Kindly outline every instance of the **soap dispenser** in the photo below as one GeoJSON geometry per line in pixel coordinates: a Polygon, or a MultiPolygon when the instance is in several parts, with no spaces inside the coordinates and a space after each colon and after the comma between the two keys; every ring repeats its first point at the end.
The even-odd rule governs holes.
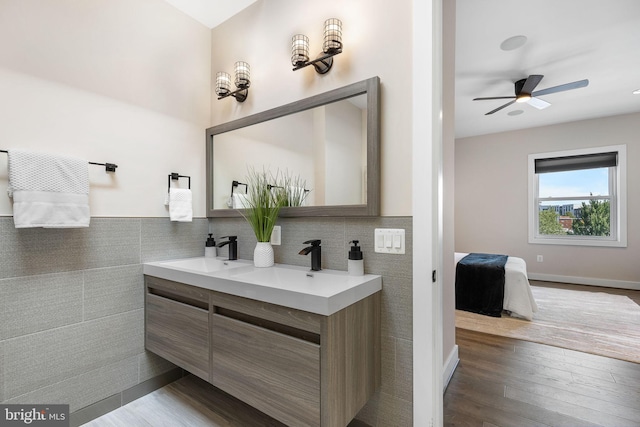
{"type": "Polygon", "coordinates": [[[350,242],[348,242],[353,244],[350,249],[348,256],[348,274],[351,276],[360,276],[364,275],[364,269],[363,254],[360,247],[358,246],[359,240],[354,240],[350,242]]]}
{"type": "Polygon", "coordinates": [[[213,237],[212,238],[212,233],[209,233],[209,236],[206,241],[205,250],[205,257],[208,258],[214,258],[217,256],[217,252],[216,243],[213,237]]]}

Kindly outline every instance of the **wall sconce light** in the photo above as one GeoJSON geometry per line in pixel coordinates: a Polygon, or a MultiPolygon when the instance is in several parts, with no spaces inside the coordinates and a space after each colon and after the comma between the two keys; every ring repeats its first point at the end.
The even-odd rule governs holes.
{"type": "Polygon", "coordinates": [[[294,67],[293,71],[312,65],[319,74],[325,74],[331,69],[333,62],[333,56],[341,53],[343,45],[342,42],[342,23],[340,19],[332,18],[325,21],[324,25],[323,46],[323,50],[316,59],[309,61],[309,39],[305,35],[299,34],[293,36],[292,41],[292,51],[291,62],[294,67]]]}
{"type": "Polygon", "coordinates": [[[250,67],[248,63],[241,61],[236,62],[234,67],[235,73],[235,85],[237,89],[235,91],[231,91],[231,76],[225,72],[217,72],[216,77],[216,82],[215,91],[218,96],[218,100],[231,96],[235,98],[239,102],[244,102],[248,95],[248,89],[250,85],[250,67]]]}

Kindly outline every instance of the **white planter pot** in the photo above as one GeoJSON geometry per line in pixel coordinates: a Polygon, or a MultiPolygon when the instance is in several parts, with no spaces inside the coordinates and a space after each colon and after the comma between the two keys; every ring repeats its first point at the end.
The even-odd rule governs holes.
{"type": "Polygon", "coordinates": [[[254,267],[270,267],[274,265],[274,253],[273,248],[270,242],[257,242],[256,246],[254,250],[254,267]]]}

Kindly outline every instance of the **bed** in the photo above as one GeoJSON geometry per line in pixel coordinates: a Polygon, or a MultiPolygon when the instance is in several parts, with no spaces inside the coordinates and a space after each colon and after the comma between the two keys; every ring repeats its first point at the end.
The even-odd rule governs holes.
{"type": "MultiPolygon", "coordinates": [[[[525,261],[521,258],[508,256],[504,269],[504,293],[502,309],[510,315],[528,320],[533,319],[533,315],[537,310],[537,306],[532,293],[528,279],[525,261]]],[[[469,253],[455,253],[455,258],[456,268],[459,261],[469,253]]]]}

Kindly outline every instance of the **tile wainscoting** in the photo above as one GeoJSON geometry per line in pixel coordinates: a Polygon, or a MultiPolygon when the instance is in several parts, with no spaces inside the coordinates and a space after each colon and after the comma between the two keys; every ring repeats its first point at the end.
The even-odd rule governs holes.
{"type": "MultiPolygon", "coordinates": [[[[1,217],[0,222],[0,403],[69,403],[72,414],[72,425],[78,425],[130,401],[181,376],[181,372],[174,365],[144,350],[143,289],[142,262],[201,256],[209,228],[216,238],[231,234],[238,235],[238,257],[252,260],[256,240],[245,219],[196,219],[191,223],[172,223],[166,218],[92,218],[90,227],[85,229],[14,229],[12,217],[1,217]]],[[[275,247],[276,262],[297,265],[310,265],[310,258],[297,254],[307,239],[322,239],[324,268],[346,270],[349,240],[358,239],[364,252],[365,272],[383,276],[382,321],[382,386],[357,417],[371,426],[412,426],[412,217],[377,217],[372,218],[285,218],[278,221],[282,228],[282,245],[275,247]],[[406,255],[378,254],[374,252],[374,228],[404,228],[406,232],[406,255]]],[[[219,254],[225,254],[225,247],[219,249],[219,254]]]]}
{"type": "MultiPolygon", "coordinates": [[[[393,426],[412,426],[413,397],[412,376],[413,351],[412,342],[412,217],[375,217],[371,218],[279,218],[277,224],[282,227],[282,245],[274,246],[275,262],[309,267],[311,261],[308,256],[298,255],[299,251],[306,246],[303,242],[310,239],[322,239],[322,267],[328,269],[347,270],[347,256],[351,240],[359,239],[364,255],[365,273],[376,274],[383,276],[382,306],[382,384],[380,389],[358,415],[358,419],[374,427],[393,426]],[[402,255],[374,253],[374,228],[402,228],[406,230],[406,253],[402,255]]],[[[244,218],[210,218],[211,231],[217,239],[222,236],[238,235],[238,258],[252,259],[256,238],[244,218]]],[[[228,250],[224,247],[218,249],[218,254],[224,256],[228,250]]]]}
{"type": "Polygon", "coordinates": [[[15,229],[12,217],[1,217],[0,222],[0,403],[65,403],[70,405],[72,426],[87,418],[75,416],[93,407],[96,416],[180,377],[181,373],[174,365],[144,350],[143,284],[142,262],[203,255],[209,225],[207,219],[201,218],[189,223],[172,223],[166,218],[92,218],[90,227],[82,229],[15,229]]]}

